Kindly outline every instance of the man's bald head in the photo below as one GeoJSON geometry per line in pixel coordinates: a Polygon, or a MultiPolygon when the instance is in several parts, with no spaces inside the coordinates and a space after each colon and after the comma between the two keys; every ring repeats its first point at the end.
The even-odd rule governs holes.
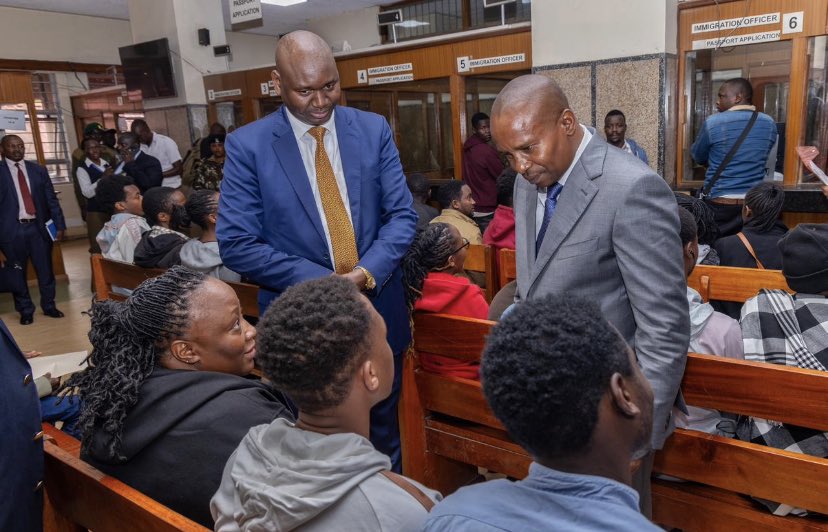
{"type": "Polygon", "coordinates": [[[531,105],[532,107],[543,108],[544,113],[557,119],[563,110],[569,108],[568,100],[564,92],[556,82],[548,77],[540,75],[525,75],[514,79],[507,84],[498,95],[493,105],[492,115],[502,112],[513,107],[531,105]]]}
{"type": "Polygon", "coordinates": [[[279,40],[276,47],[276,67],[271,74],[276,91],[281,97],[285,106],[294,117],[309,125],[317,126],[325,124],[331,117],[340,97],[339,74],[329,45],[319,35],[306,31],[296,31],[286,35],[279,40]]]}
{"type": "Polygon", "coordinates": [[[280,70],[280,66],[288,66],[292,63],[287,59],[300,55],[305,57],[310,56],[327,59],[334,63],[334,60],[330,46],[318,35],[309,31],[299,30],[287,34],[280,38],[277,43],[275,52],[276,70],[280,70]]]}
{"type": "Polygon", "coordinates": [[[567,97],[559,86],[552,79],[539,75],[527,75],[516,78],[508,83],[497,97],[492,109],[491,120],[492,135],[499,150],[505,153],[512,168],[531,183],[539,187],[549,187],[560,179],[571,163],[583,136],[583,132],[574,113],[569,108],[567,97]]]}

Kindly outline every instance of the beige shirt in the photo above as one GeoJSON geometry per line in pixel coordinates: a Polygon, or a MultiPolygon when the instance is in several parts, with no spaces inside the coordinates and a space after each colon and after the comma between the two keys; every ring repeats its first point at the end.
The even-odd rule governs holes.
{"type": "Polygon", "coordinates": [[[466,238],[471,244],[478,245],[483,245],[482,234],[479,227],[473,219],[454,209],[443,209],[440,215],[431,220],[430,223],[446,223],[455,226],[458,230],[463,238],[466,238]]]}

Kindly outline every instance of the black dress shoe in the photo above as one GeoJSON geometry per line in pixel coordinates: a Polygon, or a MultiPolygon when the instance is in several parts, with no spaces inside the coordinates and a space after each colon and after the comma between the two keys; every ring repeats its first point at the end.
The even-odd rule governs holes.
{"type": "Polygon", "coordinates": [[[55,318],[60,318],[64,317],[64,313],[59,310],[55,308],[56,309],[51,309],[43,312],[46,315],[55,318]]]}
{"type": "Polygon", "coordinates": [[[20,324],[23,325],[28,325],[33,323],[33,316],[31,315],[21,315],[20,320],[20,324]]]}

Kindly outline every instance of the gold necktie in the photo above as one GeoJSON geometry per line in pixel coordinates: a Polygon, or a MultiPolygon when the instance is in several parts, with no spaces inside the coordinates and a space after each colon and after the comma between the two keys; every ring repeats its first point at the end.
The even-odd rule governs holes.
{"type": "Polygon", "coordinates": [[[309,133],[316,139],[315,165],[317,182],[330,236],[336,274],[341,274],[351,272],[357,264],[359,259],[353,226],[343,202],[333,169],[324,145],[323,139],[326,132],[325,127],[317,126],[310,129],[309,133]]]}

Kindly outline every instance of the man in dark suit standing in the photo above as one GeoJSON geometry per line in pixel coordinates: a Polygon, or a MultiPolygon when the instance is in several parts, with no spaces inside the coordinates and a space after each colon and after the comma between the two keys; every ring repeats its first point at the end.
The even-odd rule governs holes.
{"type": "MultiPolygon", "coordinates": [[[[65,315],[55,307],[55,279],[51,261],[52,238],[46,226],[49,221],[53,222],[56,232],[55,240],[62,240],[66,229],[64,217],[47,170],[38,164],[24,160],[25,145],[18,135],[5,135],[0,142],[4,159],[0,167],[0,248],[6,259],[19,264],[20,269],[8,269],[7,273],[26,276],[27,261],[31,260],[37,275],[41,298],[40,303],[45,315],[59,319],[65,315]]],[[[20,324],[25,325],[32,324],[35,308],[24,281],[22,289],[14,294],[15,308],[20,314],[20,324]]]]}
{"type": "Polygon", "coordinates": [[[161,164],[158,159],[140,150],[140,144],[137,136],[132,133],[122,133],[118,140],[120,150],[123,160],[121,164],[116,168],[115,173],[123,173],[132,178],[135,184],[143,194],[151,188],[161,186],[164,178],[161,164]]]}
{"type": "Polygon", "coordinates": [[[387,339],[395,355],[396,374],[391,395],[372,410],[371,439],[377,449],[389,455],[398,472],[401,464],[397,408],[401,378],[402,356],[411,339],[399,262],[413,240],[417,218],[390,128],[384,117],[338,105],[340,94],[339,74],[329,45],[317,35],[306,31],[295,31],[278,40],[273,82],[284,103],[281,109],[228,135],[217,230],[220,253],[226,266],[261,285],[258,302],[262,311],[289,286],[308,280],[338,274],[353,282],[371,301],[387,325],[387,339]]]}
{"type": "Polygon", "coordinates": [[[0,319],[0,391],[3,395],[0,405],[0,417],[3,421],[3,435],[0,441],[0,500],[0,531],[40,531],[42,526],[43,448],[38,392],[28,363],[4,323],[0,319]]]}

